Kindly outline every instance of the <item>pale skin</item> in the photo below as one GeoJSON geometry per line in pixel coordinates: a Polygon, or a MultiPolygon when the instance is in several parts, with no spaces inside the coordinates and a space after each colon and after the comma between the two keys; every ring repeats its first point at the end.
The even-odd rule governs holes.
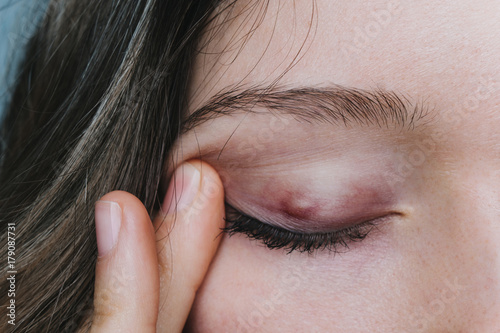
{"type": "Polygon", "coordinates": [[[156,235],[140,203],[128,194],[113,191],[102,200],[119,202],[123,210],[143,217],[133,220],[142,233],[129,234],[122,226],[117,246],[99,261],[96,278],[96,291],[104,287],[115,266],[104,264],[126,256],[120,251],[128,247],[141,255],[122,265],[138,276],[126,290],[137,290],[137,294],[112,297],[113,311],[96,323],[96,332],[117,327],[147,327],[138,331],[180,332],[187,318],[186,331],[199,332],[498,332],[500,328],[500,111],[500,4],[496,1],[354,1],[338,2],[318,0],[313,8],[311,1],[271,1],[262,22],[252,34],[247,35],[255,19],[247,20],[246,1],[240,1],[235,9],[244,12],[221,29],[197,58],[190,93],[190,114],[205,104],[217,93],[238,87],[268,86],[275,82],[288,89],[310,87],[329,89],[339,86],[371,91],[378,89],[400,93],[413,105],[425,105],[427,113],[420,125],[409,131],[390,126],[306,122],[286,114],[272,115],[263,106],[250,115],[242,112],[205,122],[183,135],[172,153],[177,163],[164,174],[167,181],[175,169],[190,159],[211,180],[213,195],[198,195],[184,213],[193,209],[204,214],[179,214],[168,240],[162,236],[174,219],[168,214],[156,235]],[[311,254],[268,249],[261,243],[240,234],[215,238],[224,222],[224,199],[245,213],[269,223],[302,231],[335,229],[339,216],[377,216],[396,212],[380,222],[378,229],[340,254],[319,250],[311,254]],[[282,211],[285,199],[291,212],[308,211],[292,224],[282,211]],[[204,228],[203,232],[184,229],[186,217],[204,228]],[[308,209],[320,200],[322,208],[308,209]],[[138,236],[144,241],[131,241],[138,236]]]}

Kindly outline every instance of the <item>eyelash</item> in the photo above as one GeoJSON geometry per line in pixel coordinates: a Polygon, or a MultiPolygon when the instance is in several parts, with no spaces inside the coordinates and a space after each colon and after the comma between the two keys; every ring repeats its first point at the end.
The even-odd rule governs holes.
{"type": "Polygon", "coordinates": [[[248,238],[257,240],[261,242],[270,249],[284,249],[288,251],[287,254],[297,251],[302,253],[306,252],[312,255],[315,251],[326,250],[335,253],[340,253],[342,249],[347,251],[352,243],[361,241],[376,227],[375,221],[379,219],[374,219],[367,221],[335,231],[322,233],[302,233],[285,229],[280,227],[272,226],[240,212],[226,203],[226,226],[221,230],[230,236],[237,234],[245,234],[248,238]]]}

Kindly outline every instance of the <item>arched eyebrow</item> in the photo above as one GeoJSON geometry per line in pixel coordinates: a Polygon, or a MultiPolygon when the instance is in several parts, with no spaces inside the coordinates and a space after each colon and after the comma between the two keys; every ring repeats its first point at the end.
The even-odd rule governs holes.
{"type": "Polygon", "coordinates": [[[324,88],[304,87],[305,88],[283,89],[278,87],[270,88],[255,88],[243,90],[232,90],[217,94],[204,105],[193,112],[183,123],[183,134],[207,121],[218,117],[238,113],[250,112],[259,113],[266,112],[288,114],[301,121],[312,122],[326,122],[336,125],[361,125],[387,127],[398,127],[404,130],[412,130],[422,123],[422,119],[428,114],[429,107],[422,103],[413,103],[405,96],[392,91],[375,90],[371,91],[337,86],[324,88]]]}

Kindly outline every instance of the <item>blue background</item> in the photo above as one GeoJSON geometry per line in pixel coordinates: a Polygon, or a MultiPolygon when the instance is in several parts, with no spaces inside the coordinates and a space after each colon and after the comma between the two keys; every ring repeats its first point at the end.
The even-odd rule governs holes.
{"type": "Polygon", "coordinates": [[[6,102],[8,101],[9,92],[16,74],[15,69],[21,57],[27,42],[39,22],[45,8],[47,0],[0,0],[0,119],[3,114],[6,102]]]}

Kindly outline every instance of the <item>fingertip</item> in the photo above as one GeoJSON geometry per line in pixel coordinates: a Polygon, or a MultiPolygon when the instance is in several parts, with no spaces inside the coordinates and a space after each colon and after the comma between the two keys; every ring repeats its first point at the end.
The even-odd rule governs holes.
{"type": "MultiPolygon", "coordinates": [[[[223,214],[224,210],[224,187],[220,176],[216,169],[208,163],[200,160],[190,160],[189,162],[199,170],[201,174],[202,183],[198,200],[190,207],[195,210],[200,210],[207,209],[210,211],[216,216],[223,214]]],[[[216,222],[222,223],[223,219],[216,219],[216,222]]]]}
{"type": "Polygon", "coordinates": [[[99,255],[96,268],[94,303],[95,307],[93,326],[104,329],[115,329],[121,327],[128,327],[134,331],[151,331],[156,326],[159,297],[159,281],[158,264],[154,229],[146,209],[140,200],[133,195],[123,191],[113,191],[102,197],[96,204],[96,227],[99,255]],[[117,240],[114,239],[115,225],[116,216],[120,216],[119,230],[117,240]],[[109,239],[115,240],[114,246],[109,248],[109,239]],[[103,256],[101,251],[107,251],[103,256]],[[143,330],[146,327],[150,329],[143,330]]]}
{"type": "Polygon", "coordinates": [[[218,196],[223,198],[223,184],[220,176],[217,170],[213,166],[206,162],[198,159],[193,160],[189,160],[188,162],[198,169],[202,175],[202,179],[207,179],[211,184],[213,190],[217,190],[212,193],[220,195],[218,196]]]}
{"type": "MultiPolygon", "coordinates": [[[[207,163],[199,160],[189,160],[188,163],[199,171],[201,179],[198,192],[191,204],[175,214],[160,215],[154,220],[158,230],[157,237],[159,252],[160,273],[166,278],[162,278],[161,299],[168,299],[160,311],[158,328],[163,331],[180,331],[184,325],[194,300],[196,293],[203,281],[221,240],[220,233],[224,223],[224,193],[222,181],[215,169],[207,163]]],[[[179,183],[172,179],[169,187],[179,183]]],[[[168,190],[165,200],[171,200],[168,190]]],[[[174,178],[179,169],[183,167],[183,163],[174,173],[174,178]]]]}
{"type": "Polygon", "coordinates": [[[121,227],[122,215],[122,209],[118,203],[111,201],[105,201],[101,200],[95,203],[95,215],[96,233],[99,257],[104,257],[115,247],[118,240],[119,232],[121,227]]]}
{"type": "Polygon", "coordinates": [[[123,220],[126,223],[121,227],[126,229],[126,233],[143,233],[150,234],[154,239],[154,229],[148,212],[143,203],[134,195],[128,192],[118,190],[105,194],[98,202],[112,202],[116,204],[121,208],[123,220]]]}
{"type": "Polygon", "coordinates": [[[108,193],[102,197],[99,201],[104,201],[117,203],[121,207],[123,214],[132,218],[135,220],[142,219],[149,219],[149,215],[144,205],[137,197],[130,193],[125,191],[117,190],[108,193]]]}
{"type": "Polygon", "coordinates": [[[178,214],[188,217],[183,219],[188,223],[198,217],[201,212],[207,209],[211,212],[221,213],[221,209],[224,210],[224,190],[221,178],[215,168],[206,162],[196,159],[181,163],[174,171],[164,198],[162,202],[161,209],[158,216],[172,220],[176,218],[178,214]]]}

